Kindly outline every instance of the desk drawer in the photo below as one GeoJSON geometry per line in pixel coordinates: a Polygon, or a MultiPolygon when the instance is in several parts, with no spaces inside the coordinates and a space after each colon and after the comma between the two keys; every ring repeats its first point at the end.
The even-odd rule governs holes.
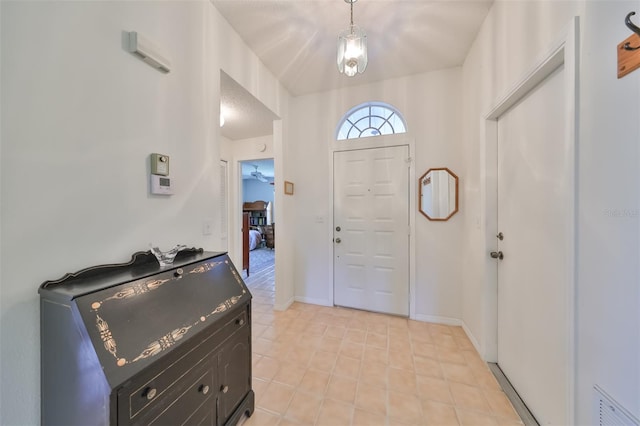
{"type": "MultiPolygon", "coordinates": [[[[186,419],[190,415],[184,410],[191,408],[194,412],[206,401],[215,406],[214,375],[215,371],[212,363],[208,360],[204,360],[180,376],[175,382],[171,383],[160,392],[153,384],[144,388],[142,392],[123,394],[119,394],[119,425],[140,425],[157,424],[176,425],[182,423],[168,420],[177,418],[176,412],[181,413],[182,418],[186,419]]],[[[167,374],[167,377],[175,375],[167,374]]]]}
{"type": "Polygon", "coordinates": [[[137,422],[137,418],[150,410],[161,401],[172,400],[175,396],[192,378],[192,371],[195,366],[205,363],[220,346],[238,331],[249,328],[247,309],[242,309],[232,315],[213,333],[208,336],[202,336],[202,341],[192,349],[181,355],[176,361],[164,363],[165,369],[149,370],[127,384],[118,393],[119,408],[118,419],[125,424],[132,421],[137,422]]]}
{"type": "Polygon", "coordinates": [[[157,426],[175,426],[189,424],[195,424],[202,420],[196,417],[203,415],[201,409],[214,414],[216,401],[215,399],[216,391],[214,387],[213,371],[211,367],[197,376],[185,390],[180,389],[175,399],[161,404],[164,406],[163,410],[154,417],[148,421],[144,421],[145,424],[157,426]]]}

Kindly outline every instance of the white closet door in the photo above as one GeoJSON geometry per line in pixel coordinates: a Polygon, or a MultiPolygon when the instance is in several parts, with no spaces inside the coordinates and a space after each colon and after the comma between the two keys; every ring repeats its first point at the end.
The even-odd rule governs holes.
{"type": "Polygon", "coordinates": [[[566,120],[564,96],[565,72],[563,66],[553,73],[498,119],[498,229],[505,237],[497,243],[505,258],[498,261],[498,364],[525,403],[541,425],[551,424],[562,425],[567,423],[566,414],[568,387],[568,352],[569,348],[567,308],[567,292],[570,274],[569,249],[571,245],[567,210],[574,198],[567,184],[571,151],[566,135],[566,120]]]}

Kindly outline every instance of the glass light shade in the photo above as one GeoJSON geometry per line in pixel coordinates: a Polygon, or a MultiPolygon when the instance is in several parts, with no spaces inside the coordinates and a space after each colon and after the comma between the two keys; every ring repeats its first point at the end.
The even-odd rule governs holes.
{"type": "Polygon", "coordinates": [[[338,70],[350,77],[354,76],[357,73],[363,73],[366,69],[368,60],[367,53],[367,40],[366,33],[356,25],[351,25],[350,28],[340,33],[338,38],[337,59],[338,70]]]}

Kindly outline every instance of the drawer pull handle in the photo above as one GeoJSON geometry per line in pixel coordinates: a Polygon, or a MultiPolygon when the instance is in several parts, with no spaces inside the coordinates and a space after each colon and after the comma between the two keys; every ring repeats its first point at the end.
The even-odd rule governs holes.
{"type": "Polygon", "coordinates": [[[182,268],[178,268],[174,273],[174,276],[177,277],[181,278],[183,274],[183,270],[182,268]]]}
{"type": "Polygon", "coordinates": [[[147,388],[145,392],[146,396],[146,397],[148,400],[152,400],[156,395],[157,394],[157,390],[154,388],[147,388]]]}
{"type": "Polygon", "coordinates": [[[236,324],[241,326],[244,325],[245,321],[243,318],[241,318],[236,320],[236,324]]]}
{"type": "Polygon", "coordinates": [[[229,389],[228,385],[222,385],[221,387],[221,391],[226,394],[227,393],[229,389]]]}
{"type": "Polygon", "coordinates": [[[209,388],[210,389],[208,385],[201,385],[199,389],[200,392],[204,395],[205,395],[209,392],[209,388]]]}

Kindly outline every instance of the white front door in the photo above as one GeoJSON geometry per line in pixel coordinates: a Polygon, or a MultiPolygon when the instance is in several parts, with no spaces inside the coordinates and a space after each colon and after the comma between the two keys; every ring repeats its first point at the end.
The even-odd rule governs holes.
{"type": "Polygon", "coordinates": [[[334,301],[336,305],[406,316],[409,314],[409,171],[408,164],[409,150],[408,146],[391,147],[334,152],[334,301]]]}
{"type": "Polygon", "coordinates": [[[572,227],[567,212],[573,202],[573,188],[569,187],[571,168],[572,145],[568,142],[565,108],[565,73],[563,65],[551,74],[514,106],[498,118],[498,229],[503,235],[503,240],[497,240],[499,250],[505,257],[498,261],[498,364],[540,425],[562,425],[567,424],[568,366],[569,337],[568,332],[567,297],[571,272],[572,227]]]}

